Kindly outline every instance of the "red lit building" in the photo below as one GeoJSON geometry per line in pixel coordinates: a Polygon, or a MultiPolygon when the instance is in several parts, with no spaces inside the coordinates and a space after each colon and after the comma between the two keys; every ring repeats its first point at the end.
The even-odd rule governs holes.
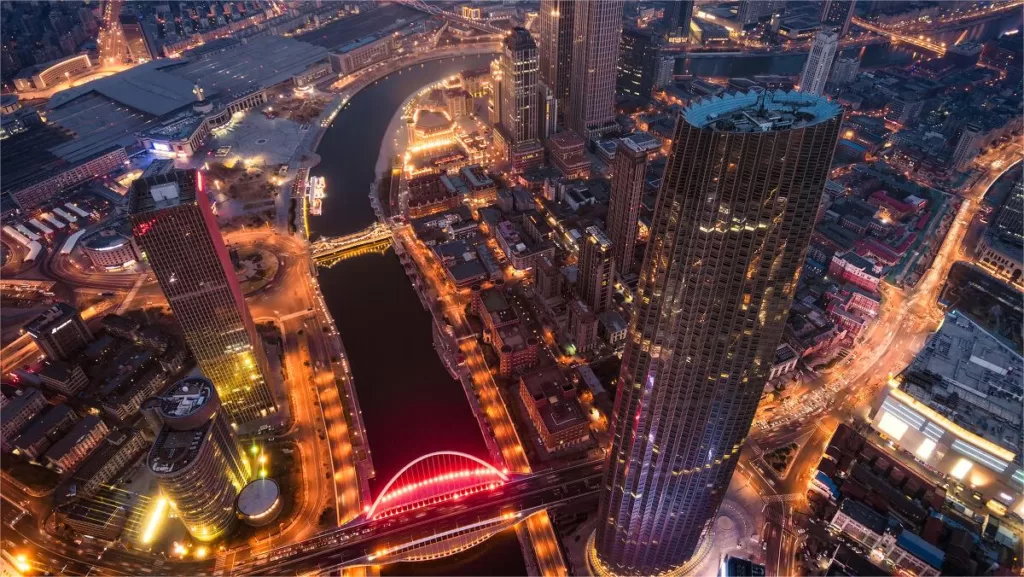
{"type": "Polygon", "coordinates": [[[585,141],[572,131],[566,131],[555,134],[548,139],[547,146],[551,163],[556,167],[569,179],[587,179],[590,175],[590,164],[585,155],[584,147],[585,141]]]}

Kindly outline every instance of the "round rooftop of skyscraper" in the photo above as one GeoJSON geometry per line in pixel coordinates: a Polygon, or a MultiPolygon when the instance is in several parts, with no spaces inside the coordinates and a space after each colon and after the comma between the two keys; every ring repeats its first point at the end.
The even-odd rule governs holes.
{"type": "Polygon", "coordinates": [[[210,380],[200,377],[189,377],[181,380],[172,385],[160,398],[160,411],[170,417],[186,417],[196,412],[204,406],[213,398],[215,393],[213,384],[210,380]]]}
{"type": "Polygon", "coordinates": [[[724,132],[767,132],[806,128],[835,117],[843,112],[839,105],[823,96],[796,91],[780,91],[753,90],[743,93],[733,93],[701,100],[688,105],[682,113],[685,120],[694,127],[724,132]]]}

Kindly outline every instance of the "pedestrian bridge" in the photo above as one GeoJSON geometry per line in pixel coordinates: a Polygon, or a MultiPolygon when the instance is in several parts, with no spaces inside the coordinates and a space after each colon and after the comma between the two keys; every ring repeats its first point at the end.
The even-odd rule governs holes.
{"type": "Polygon", "coordinates": [[[321,266],[332,266],[342,260],[370,252],[382,252],[390,246],[392,241],[390,228],[378,222],[358,232],[338,237],[322,237],[311,244],[311,255],[316,263],[321,266]]]}
{"type": "Polygon", "coordinates": [[[554,471],[526,474],[514,474],[473,456],[458,452],[443,451],[428,454],[413,460],[390,479],[372,504],[365,507],[362,514],[343,526],[325,531],[307,540],[282,547],[236,563],[231,573],[241,575],[328,573],[342,568],[439,559],[465,551],[541,511],[586,499],[596,501],[603,461],[582,462],[554,471]]]}

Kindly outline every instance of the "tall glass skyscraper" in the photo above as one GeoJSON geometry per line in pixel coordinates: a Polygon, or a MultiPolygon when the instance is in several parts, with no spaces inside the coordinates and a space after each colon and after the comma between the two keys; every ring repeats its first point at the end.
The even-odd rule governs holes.
{"type": "Polygon", "coordinates": [[[749,92],[694,103],[684,110],[676,127],[639,282],[635,313],[629,328],[613,418],[613,445],[606,470],[595,543],[595,571],[620,575],[650,575],[678,569],[690,559],[722,502],[783,332],[840,129],[841,107],[819,96],[793,92],[749,92]]]}
{"type": "Polygon", "coordinates": [[[194,170],[175,170],[171,161],[156,161],[133,185],[131,207],[133,234],[154,272],[188,344],[204,374],[212,380],[232,423],[243,424],[266,416],[277,409],[265,378],[269,374],[266,356],[231,264],[199,172],[194,170]]]}

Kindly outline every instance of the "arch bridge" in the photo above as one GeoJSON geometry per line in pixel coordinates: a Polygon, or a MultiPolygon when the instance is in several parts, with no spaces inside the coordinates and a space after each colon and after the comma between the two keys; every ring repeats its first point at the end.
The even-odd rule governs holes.
{"type": "Polygon", "coordinates": [[[374,501],[362,514],[345,525],[322,532],[307,540],[278,548],[236,563],[231,569],[231,574],[246,575],[329,573],[343,568],[438,559],[465,551],[543,510],[589,499],[596,501],[604,460],[576,463],[557,470],[526,474],[514,474],[473,456],[458,452],[442,451],[422,456],[409,463],[390,479],[374,501]]]}
{"type": "Polygon", "coordinates": [[[501,470],[478,458],[461,452],[443,451],[421,456],[408,464],[389,480],[375,501],[364,511],[367,519],[377,519],[452,500],[457,500],[479,492],[496,489],[510,479],[507,470],[501,470]]]}

